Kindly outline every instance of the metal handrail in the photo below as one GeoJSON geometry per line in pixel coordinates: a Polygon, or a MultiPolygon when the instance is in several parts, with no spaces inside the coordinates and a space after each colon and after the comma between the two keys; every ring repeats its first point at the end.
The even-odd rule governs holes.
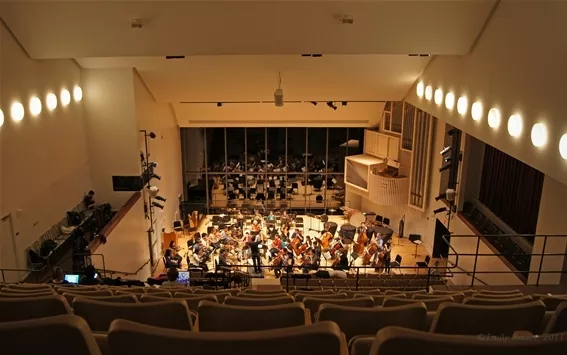
{"type": "Polygon", "coordinates": [[[149,259],[143,264],[134,272],[126,272],[113,270],[105,269],[107,274],[108,272],[111,276],[111,278],[113,274],[122,274],[128,276],[137,275],[145,266],[149,264],[151,260],[149,259]]]}

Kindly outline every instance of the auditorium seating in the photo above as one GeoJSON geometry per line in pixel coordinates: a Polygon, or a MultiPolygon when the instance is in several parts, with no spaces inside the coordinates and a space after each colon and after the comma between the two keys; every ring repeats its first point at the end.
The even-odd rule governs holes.
{"type": "MultiPolygon", "coordinates": [[[[259,352],[267,338],[277,342],[284,332],[287,340],[270,348],[270,355],[284,350],[295,355],[321,353],[320,345],[314,348],[302,347],[305,335],[315,342],[326,339],[335,343],[328,353],[363,355],[391,353],[402,354],[409,350],[445,354],[469,343],[478,350],[477,337],[490,334],[507,337],[541,335],[546,339],[559,340],[567,330],[567,295],[524,294],[519,290],[505,292],[461,291],[371,289],[295,289],[288,293],[282,289],[265,291],[245,289],[209,290],[186,287],[159,288],[94,286],[54,286],[0,285],[0,316],[0,341],[9,337],[15,331],[44,332],[53,337],[69,336],[72,350],[66,347],[65,352],[80,354],[123,354],[126,345],[114,340],[125,334],[136,344],[129,352],[160,353],[191,347],[191,352],[198,353],[205,345],[214,350],[205,354],[259,352]],[[392,341],[397,344],[406,338],[405,346],[386,346],[379,341],[394,326],[398,327],[392,341]],[[145,346],[148,332],[154,335],[152,345],[145,346]],[[126,333],[121,333],[120,324],[129,325],[126,333]],[[298,335],[298,344],[291,344],[291,340],[298,335]],[[45,330],[47,324],[53,324],[53,329],[45,330]],[[54,335],[54,328],[62,335],[54,335]],[[238,340],[235,345],[226,342],[238,340]],[[257,341],[260,347],[252,347],[257,341]]],[[[565,342],[546,345],[536,339],[529,351],[545,353],[550,349],[567,351],[565,342]]],[[[497,351],[516,351],[521,344],[507,348],[491,343],[486,349],[497,351]]],[[[32,347],[36,354],[44,349],[32,347]]],[[[484,355],[492,354],[483,350],[484,355]]]]}

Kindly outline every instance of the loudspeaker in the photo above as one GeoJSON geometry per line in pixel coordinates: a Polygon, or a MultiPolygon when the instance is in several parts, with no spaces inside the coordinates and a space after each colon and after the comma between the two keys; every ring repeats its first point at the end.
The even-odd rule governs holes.
{"type": "Polygon", "coordinates": [[[274,98],[275,106],[280,107],[284,106],[284,103],[283,90],[279,88],[275,90],[274,94],[274,98]]]}

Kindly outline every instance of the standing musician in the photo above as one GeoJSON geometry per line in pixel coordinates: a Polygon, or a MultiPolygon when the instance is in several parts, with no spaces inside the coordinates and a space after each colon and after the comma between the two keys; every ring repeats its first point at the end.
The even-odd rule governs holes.
{"type": "Polygon", "coordinates": [[[392,248],[391,243],[391,239],[388,239],[384,246],[384,268],[383,273],[385,274],[389,274],[390,272],[391,254],[392,248]]]}
{"type": "Polygon", "coordinates": [[[260,241],[256,241],[252,239],[251,235],[247,244],[250,249],[250,251],[253,263],[254,270],[257,274],[261,272],[260,264],[261,265],[260,253],[259,249],[260,241]]]}
{"type": "Polygon", "coordinates": [[[365,223],[366,222],[362,222],[360,226],[357,228],[357,232],[359,235],[363,233],[366,233],[367,231],[367,227],[365,223]]]}
{"type": "Polygon", "coordinates": [[[349,268],[349,263],[347,254],[347,250],[343,248],[337,253],[339,253],[338,264],[333,268],[336,270],[348,270],[349,268]]]}

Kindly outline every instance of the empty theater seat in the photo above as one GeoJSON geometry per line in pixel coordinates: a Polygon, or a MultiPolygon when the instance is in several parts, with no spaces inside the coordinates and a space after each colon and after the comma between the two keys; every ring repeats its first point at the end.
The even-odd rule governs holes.
{"type": "Polygon", "coordinates": [[[412,304],[416,303],[425,305],[428,311],[436,311],[440,305],[446,303],[450,302],[454,302],[454,299],[450,296],[439,296],[439,297],[428,299],[411,299],[392,297],[386,297],[384,301],[382,306],[385,307],[399,306],[403,305],[412,304]]]}
{"type": "Polygon", "coordinates": [[[345,293],[322,294],[320,294],[314,295],[310,293],[298,293],[294,296],[296,301],[301,302],[306,298],[309,297],[315,297],[321,299],[347,299],[347,294],[345,293]]]}
{"type": "MultiPolygon", "coordinates": [[[[199,295],[177,294],[177,293],[172,297],[175,299],[180,299],[186,302],[190,310],[197,311],[200,302],[205,301],[217,303],[219,302],[217,297],[220,295],[199,295]]],[[[144,298],[149,299],[149,295],[144,298]]],[[[227,298],[229,296],[223,295],[227,298]]],[[[152,295],[153,298],[157,297],[152,295]]]]}
{"type": "Polygon", "coordinates": [[[559,304],[556,309],[547,326],[544,332],[547,334],[563,332],[567,332],[567,302],[559,304]]]}
{"type": "Polygon", "coordinates": [[[73,305],[74,300],[77,298],[84,298],[96,300],[104,302],[127,303],[137,303],[138,301],[137,297],[132,294],[127,294],[112,296],[99,296],[81,295],[70,293],[64,293],[63,295],[66,299],[69,304],[73,305]]]}
{"type": "Polygon", "coordinates": [[[348,355],[347,343],[336,324],[328,322],[305,326],[300,326],[282,329],[242,332],[222,332],[218,333],[206,332],[184,332],[138,324],[123,320],[116,320],[112,325],[108,336],[108,340],[112,355],[130,353],[135,345],[138,354],[184,354],[189,352],[193,354],[219,355],[223,354],[240,355],[260,354],[281,355],[311,355],[315,354],[336,355],[348,355]]]}
{"type": "Polygon", "coordinates": [[[294,298],[290,296],[286,296],[267,298],[250,298],[236,297],[230,296],[225,299],[224,304],[230,305],[245,306],[266,306],[286,304],[295,302],[294,298]]]}
{"type": "Polygon", "coordinates": [[[520,296],[522,297],[508,298],[491,299],[477,298],[479,297],[466,298],[463,302],[464,304],[477,305],[493,306],[504,305],[510,305],[528,303],[533,302],[532,296],[520,296]]]}
{"type": "Polygon", "coordinates": [[[455,303],[462,303],[465,297],[466,296],[462,293],[452,293],[450,294],[446,294],[442,295],[438,294],[413,294],[411,298],[414,299],[419,300],[423,300],[434,299],[442,297],[451,297],[455,303]]]}
{"type": "Polygon", "coordinates": [[[60,315],[71,314],[72,311],[68,303],[62,295],[48,295],[46,296],[11,298],[0,298],[0,322],[8,322],[55,316],[60,315]]]}
{"type": "Polygon", "coordinates": [[[271,306],[238,306],[219,304],[203,301],[199,305],[198,311],[199,315],[199,331],[231,332],[254,331],[289,327],[305,325],[308,315],[303,304],[298,302],[287,304],[271,306]]]}
{"type": "Polygon", "coordinates": [[[333,304],[354,307],[360,307],[371,308],[374,304],[374,300],[369,296],[367,297],[359,297],[352,299],[338,299],[322,298],[308,297],[303,300],[306,308],[309,309],[313,321],[315,320],[320,306],[323,304],[333,304]]]}
{"type": "Polygon", "coordinates": [[[545,305],[540,301],[535,301],[530,303],[514,305],[490,306],[484,306],[450,303],[446,303],[440,306],[434,319],[430,331],[436,333],[462,335],[493,334],[502,334],[508,336],[519,330],[531,332],[535,334],[540,328],[545,312],[545,305]]]}

